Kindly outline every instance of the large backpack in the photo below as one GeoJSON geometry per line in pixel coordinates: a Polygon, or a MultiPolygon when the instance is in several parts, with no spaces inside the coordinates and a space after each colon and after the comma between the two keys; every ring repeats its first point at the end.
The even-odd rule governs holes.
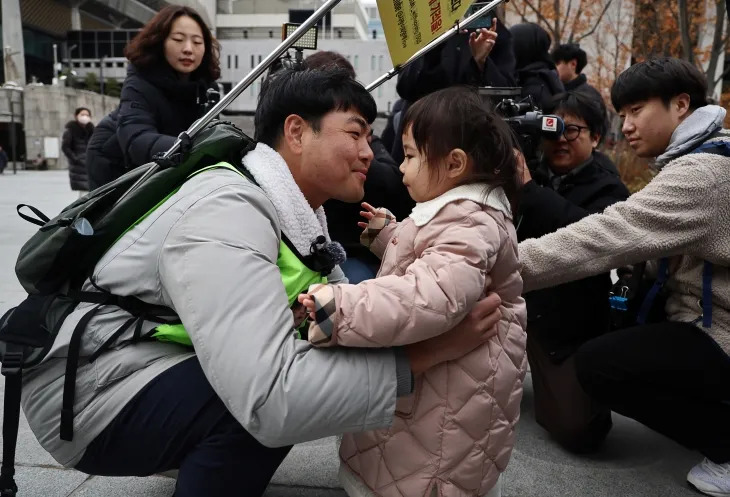
{"type": "Polygon", "coordinates": [[[93,268],[107,250],[137,221],[165,200],[195,172],[220,162],[236,165],[243,174],[252,179],[250,175],[241,165],[243,156],[255,146],[254,141],[231,123],[213,120],[192,139],[182,133],[180,151],[169,158],[158,157],[153,162],[130,171],[116,180],[89,193],[68,206],[52,220],[34,207],[22,204],[17,207],[18,214],[24,219],[41,227],[24,245],[17,259],[16,274],[28,297],[0,318],[0,360],[5,384],[3,432],[3,459],[0,471],[0,497],[14,497],[18,491],[14,478],[14,463],[19,423],[22,379],[23,371],[38,365],[48,354],[66,317],[82,302],[95,304],[74,329],[69,345],[65,376],[60,432],[61,440],[73,440],[73,407],[81,338],[87,324],[102,305],[116,305],[131,313],[133,317],[88,359],[91,363],[136,321],[135,338],[140,339],[141,324],[146,320],[174,324],[177,318],[171,309],[150,305],[134,297],[122,297],[114,295],[97,286],[92,277],[93,268]],[[97,288],[95,292],[80,291],[87,278],[97,288]],[[21,211],[27,208],[33,213],[33,217],[21,211]]]}

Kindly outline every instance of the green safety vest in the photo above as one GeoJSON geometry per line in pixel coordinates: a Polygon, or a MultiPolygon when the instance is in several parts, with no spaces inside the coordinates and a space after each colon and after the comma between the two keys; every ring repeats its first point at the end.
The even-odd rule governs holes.
{"type": "MultiPolygon", "coordinates": [[[[277,263],[288,298],[288,304],[291,308],[300,293],[307,291],[311,284],[327,284],[327,278],[307,267],[282,240],[278,254],[277,263]]],[[[182,324],[166,324],[157,327],[153,337],[161,341],[178,343],[184,345],[193,346],[187,332],[182,324]]],[[[233,171],[244,177],[240,171],[228,163],[220,162],[220,163],[204,168],[190,175],[188,179],[202,172],[219,168],[225,168],[233,171]]],[[[136,222],[133,226],[140,222],[179,190],[179,187],[136,222]]]]}

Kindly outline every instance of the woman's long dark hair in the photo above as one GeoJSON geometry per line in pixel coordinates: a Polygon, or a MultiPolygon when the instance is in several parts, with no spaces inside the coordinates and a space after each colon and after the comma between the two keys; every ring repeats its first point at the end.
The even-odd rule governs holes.
{"type": "Polygon", "coordinates": [[[492,105],[483,99],[475,88],[455,86],[432,93],[418,101],[409,108],[404,119],[403,130],[410,128],[417,147],[426,157],[430,173],[439,174],[438,167],[451,151],[458,148],[463,150],[473,162],[472,175],[464,183],[486,183],[489,187],[485,198],[493,188],[502,187],[510,203],[513,217],[517,217],[521,188],[519,179],[520,173],[515,152],[519,146],[515,136],[509,126],[493,109],[492,105]]]}
{"type": "Polygon", "coordinates": [[[165,41],[169,35],[174,21],[181,16],[188,16],[197,22],[201,29],[203,36],[205,48],[205,53],[200,65],[190,76],[194,79],[201,79],[208,82],[214,82],[220,78],[220,64],[219,59],[220,45],[214,37],[199,13],[190,7],[175,5],[168,5],[159,11],[130,42],[124,50],[124,54],[127,58],[136,68],[144,70],[165,62],[164,49],[165,41]]]}

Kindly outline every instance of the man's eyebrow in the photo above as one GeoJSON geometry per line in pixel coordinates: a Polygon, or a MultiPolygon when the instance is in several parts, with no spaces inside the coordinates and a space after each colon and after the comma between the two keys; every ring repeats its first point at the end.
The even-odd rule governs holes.
{"type": "Polygon", "coordinates": [[[370,128],[369,124],[362,118],[357,116],[353,116],[348,119],[347,123],[356,123],[362,128],[363,132],[367,132],[370,128]]]}

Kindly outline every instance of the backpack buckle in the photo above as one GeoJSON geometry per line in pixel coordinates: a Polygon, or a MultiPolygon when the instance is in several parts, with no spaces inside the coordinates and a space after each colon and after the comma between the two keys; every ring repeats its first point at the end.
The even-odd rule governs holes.
{"type": "Polygon", "coordinates": [[[2,367],[0,372],[3,376],[16,375],[21,371],[24,360],[24,355],[22,350],[7,350],[2,360],[2,367]]]}

